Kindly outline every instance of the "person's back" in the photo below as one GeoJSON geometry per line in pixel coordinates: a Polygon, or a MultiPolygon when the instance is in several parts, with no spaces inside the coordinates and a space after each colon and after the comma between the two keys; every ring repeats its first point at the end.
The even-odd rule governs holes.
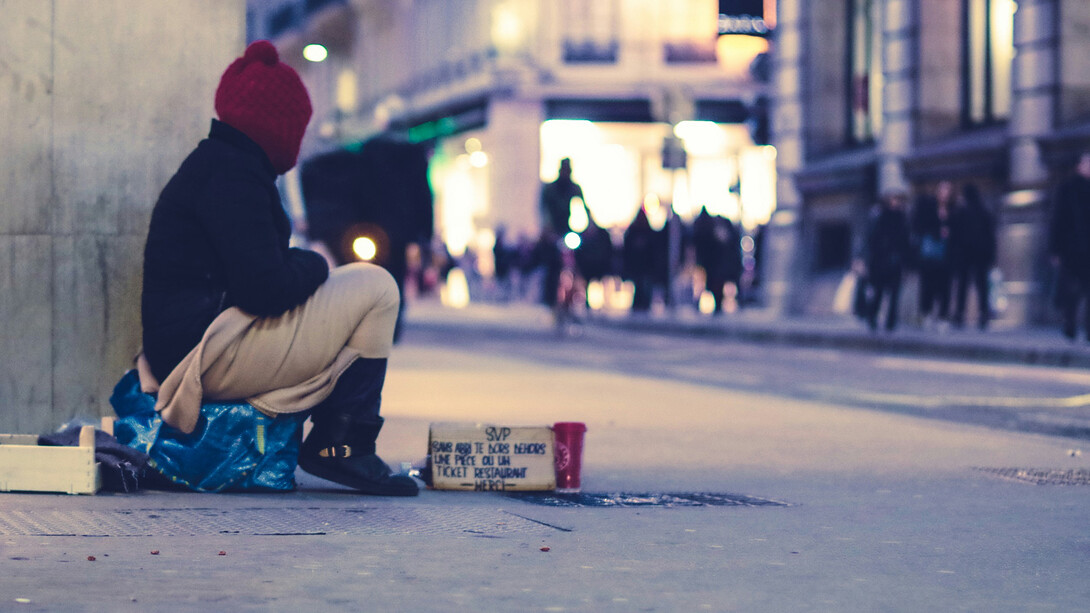
{"type": "Polygon", "coordinates": [[[994,218],[984,205],[974,186],[966,185],[963,190],[965,203],[955,209],[951,217],[951,258],[955,268],[964,268],[973,269],[990,267],[994,262],[996,251],[996,242],[994,218]]]}
{"type": "Polygon", "coordinates": [[[1059,187],[1056,194],[1054,215],[1050,230],[1049,245],[1051,253],[1060,260],[1066,271],[1084,279],[1090,280],[1090,179],[1077,172],[1059,187]]]}
{"type": "Polygon", "coordinates": [[[209,137],[202,141],[164,188],[152,213],[144,255],[144,281],[141,307],[144,351],[153,372],[161,381],[200,340],[209,323],[224,309],[233,305],[254,316],[275,316],[303,302],[326,279],[328,267],[319,254],[289,247],[291,228],[274,183],[277,172],[265,150],[254,140],[228,123],[214,119],[209,137]]]}
{"type": "Polygon", "coordinates": [[[566,158],[561,161],[556,181],[546,184],[542,187],[541,202],[543,230],[557,236],[562,236],[571,230],[569,224],[571,201],[574,198],[582,199],[583,195],[581,187],[572,180],[572,173],[570,160],[566,158]]]}
{"type": "Polygon", "coordinates": [[[868,252],[867,263],[868,275],[876,279],[884,279],[892,274],[900,272],[906,262],[909,249],[909,234],[907,217],[901,208],[879,207],[871,216],[867,242],[868,252]]]}
{"type": "Polygon", "coordinates": [[[694,250],[697,264],[710,275],[719,275],[724,262],[724,254],[723,250],[725,237],[721,236],[721,224],[717,223],[717,218],[712,216],[706,209],[702,209],[694,220],[692,228],[694,250]]]}

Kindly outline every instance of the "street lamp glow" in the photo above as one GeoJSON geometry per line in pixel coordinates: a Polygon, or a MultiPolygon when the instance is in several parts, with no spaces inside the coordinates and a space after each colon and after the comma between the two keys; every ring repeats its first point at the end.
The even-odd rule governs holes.
{"type": "Polygon", "coordinates": [[[377,254],[377,245],[371,238],[365,237],[358,237],[353,241],[352,248],[357,257],[364,261],[370,261],[374,259],[377,254]]]}
{"type": "Polygon", "coordinates": [[[309,44],[303,48],[303,55],[306,60],[317,63],[325,60],[328,55],[328,51],[323,45],[317,44],[309,44]]]}
{"type": "Polygon", "coordinates": [[[575,232],[568,232],[564,237],[564,243],[569,249],[574,250],[579,248],[581,244],[581,239],[579,234],[575,232]]]}

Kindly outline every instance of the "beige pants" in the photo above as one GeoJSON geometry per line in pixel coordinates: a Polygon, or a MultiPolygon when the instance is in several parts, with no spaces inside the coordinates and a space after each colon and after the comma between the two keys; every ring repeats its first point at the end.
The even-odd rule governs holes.
{"type": "Polygon", "coordinates": [[[341,373],[358,357],[384,358],[390,355],[399,306],[398,287],[388,272],[374,264],[356,263],[332,269],[329,278],[305,303],[277,317],[258,318],[233,308],[223,311],[209,327],[199,345],[190,352],[161,385],[157,405],[165,422],[189,433],[196,425],[202,400],[223,400],[244,399],[267,414],[292,413],[312,408],[328,396],[341,373]]]}

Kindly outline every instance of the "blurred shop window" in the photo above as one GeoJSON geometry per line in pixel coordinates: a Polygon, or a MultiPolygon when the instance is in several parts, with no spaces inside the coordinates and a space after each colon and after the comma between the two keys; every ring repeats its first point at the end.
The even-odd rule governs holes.
{"type": "Polygon", "coordinates": [[[288,4],[276,10],[269,16],[266,30],[268,38],[274,38],[282,34],[296,24],[296,7],[292,4],[288,4]]]}
{"type": "Polygon", "coordinates": [[[718,61],[717,48],[714,40],[702,41],[669,42],[665,44],[665,60],[667,64],[690,63],[714,63],[718,61]]]}
{"type": "Polygon", "coordinates": [[[689,0],[681,2],[672,1],[659,16],[664,40],[664,60],[667,64],[688,63],[713,63],[717,61],[717,53],[716,42],[719,32],[720,11],[717,2],[709,0],[689,0]]]}
{"type": "Polygon", "coordinates": [[[1090,37],[1086,36],[1090,29],[1090,3],[1083,0],[1063,0],[1060,9],[1063,18],[1058,21],[1059,57],[1063,58],[1059,66],[1059,120],[1061,124],[1081,123],[1090,119],[1090,37]]]}
{"type": "Polygon", "coordinates": [[[1017,5],[1015,0],[963,0],[962,110],[964,123],[969,126],[991,123],[1009,118],[1011,107],[1011,72],[1014,53],[1013,34],[1013,19],[1017,5]]]}
{"type": "Polygon", "coordinates": [[[619,25],[620,21],[619,0],[562,0],[560,7],[560,27],[563,38],[563,58],[565,63],[616,63],[618,59],[619,43],[619,25]]]}
{"type": "Polygon", "coordinates": [[[776,0],[718,0],[718,7],[716,52],[719,64],[728,72],[738,76],[745,75],[747,71],[760,82],[768,82],[770,76],[767,55],[770,48],[769,42],[776,19],[776,0]],[[762,57],[761,66],[757,66],[757,59],[762,57]]]}
{"type": "Polygon", "coordinates": [[[877,0],[851,0],[849,20],[849,62],[850,70],[848,99],[850,103],[850,142],[857,144],[873,142],[880,132],[882,121],[882,96],[883,80],[882,55],[881,2],[877,0]]]}

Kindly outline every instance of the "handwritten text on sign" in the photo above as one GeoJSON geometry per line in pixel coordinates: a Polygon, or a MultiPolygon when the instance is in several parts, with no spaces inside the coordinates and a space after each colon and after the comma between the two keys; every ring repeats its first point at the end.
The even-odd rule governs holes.
{"type": "Polygon", "coordinates": [[[437,489],[488,491],[517,491],[550,490],[555,488],[555,475],[553,463],[553,431],[548,427],[515,427],[479,424],[441,423],[431,425],[429,449],[432,466],[433,486],[437,489]]]}

